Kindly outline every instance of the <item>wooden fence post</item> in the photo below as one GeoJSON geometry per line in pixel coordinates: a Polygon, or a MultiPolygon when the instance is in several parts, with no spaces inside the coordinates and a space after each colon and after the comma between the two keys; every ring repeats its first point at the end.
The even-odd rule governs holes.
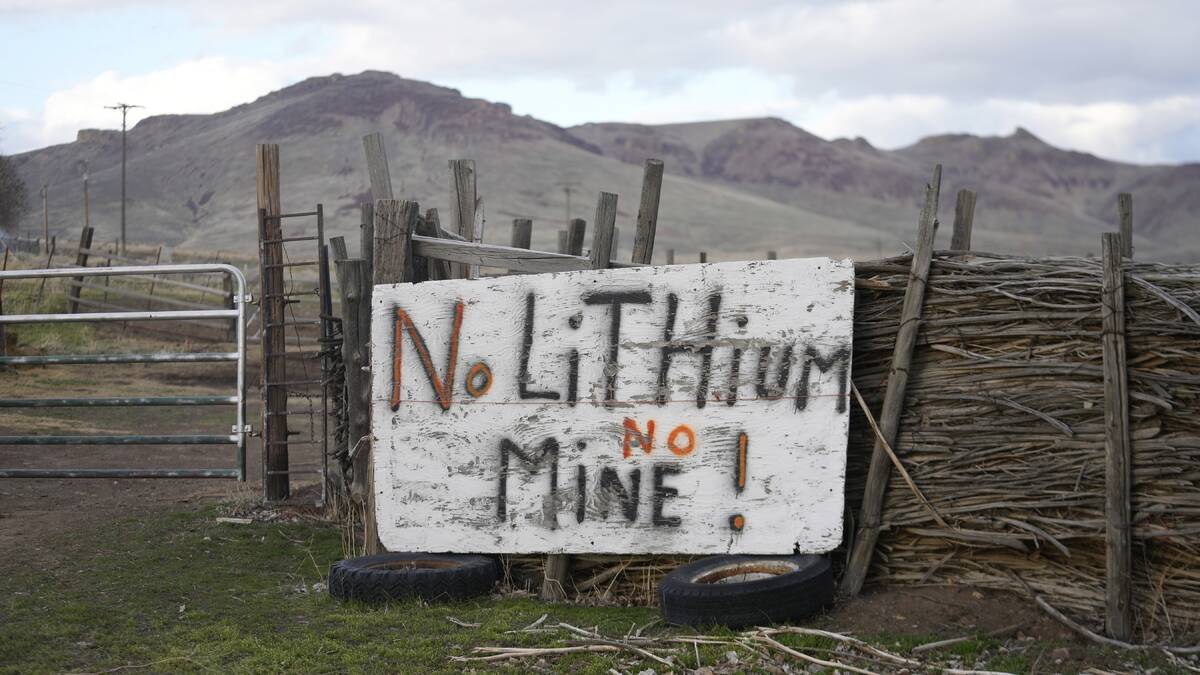
{"type": "Polygon", "coordinates": [[[569,254],[569,232],[566,230],[559,230],[557,233],[557,252],[563,254],[569,254]]]}
{"type": "Polygon", "coordinates": [[[667,256],[666,265],[675,265],[675,250],[672,248],[667,250],[667,256]]]}
{"type": "Polygon", "coordinates": [[[583,244],[586,234],[587,224],[585,220],[576,218],[570,221],[568,231],[568,242],[566,252],[571,255],[582,256],[583,248],[583,244]]]}
{"type": "MultiPolygon", "coordinates": [[[[79,246],[75,263],[75,267],[86,267],[88,260],[88,251],[92,244],[94,233],[94,228],[85,225],[82,231],[79,246]]],[[[82,277],[72,277],[70,285],[68,289],[68,312],[74,314],[78,309],[78,300],[80,296],[81,288],[84,278],[82,277]]]]}
{"type": "MultiPolygon", "coordinates": [[[[370,417],[369,377],[363,368],[369,365],[368,349],[370,338],[370,308],[367,302],[371,281],[366,275],[367,265],[365,260],[336,257],[335,261],[340,295],[343,326],[343,340],[342,347],[347,395],[346,400],[348,423],[347,451],[351,453],[352,469],[351,494],[365,504],[368,484],[370,417]]],[[[344,241],[340,246],[334,245],[335,256],[344,253],[344,241]]]]}
{"type": "MultiPolygon", "coordinates": [[[[920,320],[932,258],[933,247],[937,226],[937,212],[942,170],[941,164],[935,166],[931,181],[925,187],[924,204],[920,215],[917,247],[912,259],[910,276],[906,291],[881,413],[878,418],[880,434],[889,446],[894,447],[900,421],[913,353],[920,325],[920,320]]],[[[879,533],[883,500],[890,473],[889,457],[881,441],[876,439],[866,481],[856,537],[853,542],[841,586],[843,593],[852,596],[859,594],[865,580],[879,533]]]]}
{"type": "Polygon", "coordinates": [[[274,144],[258,144],[256,148],[256,192],[261,224],[259,229],[261,254],[262,296],[260,300],[260,313],[263,330],[263,357],[262,386],[266,388],[263,415],[262,435],[264,463],[263,482],[266,500],[275,501],[289,497],[287,402],[287,387],[279,383],[267,388],[267,382],[286,383],[286,344],[284,328],[280,325],[284,318],[285,303],[283,269],[277,265],[283,264],[281,244],[264,244],[265,240],[282,239],[279,169],[279,146],[274,144]]]}
{"type": "MultiPolygon", "coordinates": [[[[461,160],[450,160],[449,165],[451,177],[451,225],[454,231],[468,241],[478,241],[476,237],[477,233],[481,239],[482,232],[476,232],[476,218],[477,190],[475,164],[473,160],[463,159],[461,160]]],[[[454,264],[452,270],[455,278],[473,278],[478,275],[478,267],[465,264],[454,264]]]]}
{"type": "Polygon", "coordinates": [[[1123,249],[1129,240],[1117,233],[1104,233],[1102,237],[1103,271],[1102,306],[1103,374],[1105,398],[1105,443],[1106,587],[1106,627],[1110,637],[1127,642],[1132,638],[1132,552],[1131,529],[1131,466],[1132,462],[1126,356],[1124,306],[1123,249]]]}
{"type": "Polygon", "coordinates": [[[1133,258],[1133,245],[1132,241],[1133,231],[1133,198],[1131,193],[1119,193],[1117,199],[1119,229],[1121,240],[1120,254],[1127,258],[1133,258]]]}
{"type": "Polygon", "coordinates": [[[381,134],[377,132],[363,136],[364,153],[365,152],[371,189],[372,201],[383,199],[393,199],[393,193],[389,167],[385,148],[381,134]]]}
{"type": "Polygon", "coordinates": [[[645,265],[651,264],[661,193],[664,165],[663,160],[647,159],[644,166],[643,182],[638,214],[632,258],[633,263],[645,265]]]}
{"type": "MultiPolygon", "coordinates": [[[[613,233],[617,209],[617,195],[601,191],[597,205],[590,258],[592,269],[607,269],[610,265],[613,233]]],[[[570,566],[570,556],[565,554],[551,554],[546,557],[543,583],[540,596],[545,600],[554,601],[565,599],[565,585],[570,566]]],[[[583,222],[576,218],[572,223],[572,231],[575,231],[574,223],[583,222]]],[[[575,255],[581,254],[571,251],[575,255]]]]}
{"type": "Polygon", "coordinates": [[[699,262],[702,263],[706,263],[708,260],[708,256],[707,252],[701,251],[699,254],[699,262]]]}
{"type": "Polygon", "coordinates": [[[372,270],[374,251],[374,202],[362,204],[360,218],[360,257],[366,265],[367,280],[372,278],[372,270]]]}
{"type": "MultiPolygon", "coordinates": [[[[372,285],[413,282],[412,237],[420,216],[418,202],[405,200],[378,200],[375,205],[374,248],[373,276],[372,285]]],[[[367,500],[364,518],[364,546],[368,556],[384,549],[379,541],[375,510],[375,492],[373,461],[370,456],[371,450],[367,448],[367,500]]],[[[370,400],[369,381],[361,385],[367,390],[368,420],[370,400]]],[[[372,308],[368,306],[364,309],[369,316],[372,308]]],[[[370,344],[370,334],[365,336],[366,343],[370,344]]]]}
{"type": "Polygon", "coordinates": [[[777,260],[778,256],[777,251],[769,250],[767,253],[767,260],[777,260]]]}
{"type": "Polygon", "coordinates": [[[971,247],[971,239],[974,211],[977,195],[973,190],[961,189],[957,195],[951,245],[951,250],[958,251],[969,251],[971,247]]]}
{"type": "Polygon", "coordinates": [[[528,219],[514,219],[513,222],[510,242],[510,246],[514,248],[531,249],[532,225],[532,220],[528,219]]]}

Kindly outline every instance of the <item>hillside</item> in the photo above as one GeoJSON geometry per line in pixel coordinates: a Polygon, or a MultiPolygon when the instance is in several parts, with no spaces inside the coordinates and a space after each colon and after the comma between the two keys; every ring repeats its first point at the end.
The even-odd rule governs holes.
{"type": "MultiPolygon", "coordinates": [[[[1097,250],[1097,233],[1112,227],[1116,191],[1134,190],[1141,257],[1200,258],[1200,238],[1191,236],[1200,207],[1195,185],[1200,166],[1144,167],[1117,163],[1050,147],[1023,131],[1005,138],[942,135],[890,153],[860,140],[824,140],[778,119],[758,119],[671,125],[592,124],[566,129],[526,116],[514,115],[507,105],[468,98],[451,89],[370,70],[358,75],[315,77],[214,115],[160,115],[142,120],[129,131],[129,237],[133,240],[216,250],[245,249],[255,241],[253,152],[255,143],[280,143],[284,209],[297,212],[324,203],[329,233],[357,236],[357,205],[369,195],[360,137],[378,130],[385,135],[396,193],[445,210],[448,203],[448,158],[475,159],[489,241],[506,242],[512,217],[534,218],[534,246],[552,248],[566,214],[566,187],[571,188],[570,216],[591,219],[598,191],[617,192],[623,256],[630,251],[643,159],[660,156],[667,164],[657,245],[659,256],[672,247],[684,261],[704,249],[714,259],[761,257],[768,248],[787,256],[824,254],[870,256],[901,250],[914,231],[921,189],[935,161],[945,164],[942,221],[951,222],[954,190],[965,185],[979,190],[976,248],[1021,253],[1084,253],[1097,250]]],[[[17,155],[14,161],[29,186],[49,185],[51,229],[74,241],[82,222],[81,159],[91,168],[92,221],[99,241],[113,241],[119,228],[120,135],[110,130],[81,130],[76,141],[17,155]]],[[[21,227],[40,230],[40,208],[21,227]]]]}

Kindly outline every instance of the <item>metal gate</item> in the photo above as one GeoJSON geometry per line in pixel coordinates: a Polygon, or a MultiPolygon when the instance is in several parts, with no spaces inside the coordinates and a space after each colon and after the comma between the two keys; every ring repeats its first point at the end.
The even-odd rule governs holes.
{"type": "Polygon", "coordinates": [[[0,478],[230,478],[244,481],[246,476],[246,438],[252,429],[246,423],[245,369],[246,357],[245,308],[250,299],[243,274],[237,267],[225,264],[180,264],[93,268],[72,268],[0,271],[0,283],[11,279],[80,278],[96,276],[145,276],[179,274],[224,273],[233,287],[233,308],[48,314],[0,315],[0,325],[40,323],[213,320],[234,321],[235,352],[172,352],[18,356],[0,356],[0,366],[42,366],[92,364],[140,364],[229,362],[236,363],[236,383],[233,393],[227,396],[115,397],[97,397],[34,399],[0,399],[0,408],[124,407],[201,405],[234,407],[233,423],[228,433],[175,435],[36,435],[0,436],[0,445],[235,445],[232,467],[211,469],[202,468],[28,469],[0,468],[0,478]]]}
{"type": "Polygon", "coordinates": [[[260,316],[262,355],[262,397],[263,491],[266,500],[281,500],[290,496],[292,479],[301,473],[320,476],[322,504],[327,498],[329,386],[333,332],[330,287],[322,205],[318,203],[312,211],[269,215],[263,208],[258,211],[260,274],[260,316]],[[321,455],[318,465],[303,464],[288,455],[291,448],[308,445],[321,455]],[[311,218],[312,230],[300,223],[311,218]],[[285,221],[295,231],[284,232],[285,221]]]}

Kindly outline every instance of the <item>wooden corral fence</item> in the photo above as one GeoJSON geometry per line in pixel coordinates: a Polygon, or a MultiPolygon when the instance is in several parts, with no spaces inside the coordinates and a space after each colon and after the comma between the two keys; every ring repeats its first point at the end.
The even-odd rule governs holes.
{"type": "MultiPolygon", "coordinates": [[[[1081,631],[1105,632],[1113,639],[1167,642],[1200,629],[1200,408],[1200,267],[1132,261],[1132,197],[1118,197],[1117,234],[1103,236],[1103,258],[1020,258],[970,250],[975,193],[959,192],[950,250],[935,250],[941,166],[926,185],[915,251],[905,256],[856,264],[855,337],[845,550],[837,554],[845,595],[856,595],[866,583],[965,584],[1013,590],[1081,631]]],[[[371,285],[506,273],[540,273],[650,264],[663,163],[647,161],[631,261],[612,261],[617,196],[601,192],[586,255],[586,223],[575,221],[559,234],[559,253],[529,250],[531,220],[513,220],[510,247],[482,243],[473,163],[451,162],[453,212],[445,229],[437,211],[393,196],[382,140],[375,134],[364,139],[374,202],[364,205],[359,256],[353,257],[340,237],[330,241],[341,301],[346,410],[338,453],[362,511],[365,551],[379,550],[372,519],[368,366],[371,285]]],[[[655,578],[677,561],[645,556],[551,556],[527,567],[541,579],[544,598],[587,595],[622,587],[648,598],[655,578]]]]}

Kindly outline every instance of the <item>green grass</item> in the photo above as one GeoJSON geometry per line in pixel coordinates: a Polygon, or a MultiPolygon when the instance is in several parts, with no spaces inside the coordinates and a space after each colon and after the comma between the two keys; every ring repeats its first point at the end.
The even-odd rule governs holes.
{"type": "MultiPolygon", "coordinates": [[[[473,646],[551,643],[554,636],[504,635],[504,631],[522,628],[547,612],[555,619],[619,634],[655,619],[657,612],[646,608],[598,608],[544,604],[530,599],[492,599],[425,606],[413,601],[377,609],[333,600],[322,588],[329,563],[342,557],[336,529],[302,524],[216,525],[212,508],[169,516],[122,521],[63,545],[67,564],[51,571],[9,570],[0,585],[0,672],[98,671],[128,665],[150,665],[138,672],[177,671],[343,671],[458,672],[460,667],[448,657],[467,654],[473,646]],[[453,626],[446,617],[482,625],[475,630],[453,626]]],[[[583,673],[601,673],[630,661],[626,656],[597,654],[560,657],[554,665],[583,673]]],[[[524,671],[521,661],[513,661],[512,672],[524,671]]]]}
{"type": "MultiPolygon", "coordinates": [[[[378,608],[332,600],[323,586],[329,564],[343,556],[337,528],[316,524],[219,524],[220,507],[125,519],[61,540],[52,553],[60,562],[45,570],[14,563],[12,555],[0,560],[0,673],[130,670],[137,672],[459,672],[468,667],[497,672],[529,672],[538,659],[521,659],[491,664],[456,662],[451,657],[469,655],[476,646],[564,646],[563,634],[510,634],[548,613],[550,618],[615,636],[658,619],[656,609],[545,604],[532,599],[492,597],[463,602],[428,605],[413,601],[378,608]],[[468,629],[451,624],[449,617],[480,626],[468,629]]],[[[961,667],[1013,672],[1031,671],[1031,658],[1062,644],[1037,642],[1016,653],[1003,651],[999,640],[980,637],[920,657],[932,667],[956,659],[961,667]]],[[[552,656],[538,666],[543,671],[580,673],[635,672],[648,668],[666,672],[661,665],[625,652],[552,656]]],[[[724,664],[726,652],[737,650],[741,663],[733,672],[767,672],[750,652],[724,645],[681,646],[673,653],[682,670],[695,668],[697,651],[704,665],[724,664]]],[[[815,656],[842,660],[833,641],[819,637],[779,634],[777,641],[815,656]]],[[[1122,664],[1135,658],[1140,667],[1179,672],[1152,654],[1105,653],[1089,649],[1087,662],[1122,664]]],[[[913,646],[935,640],[937,636],[888,633],[861,637],[894,653],[907,654],[913,646]]],[[[646,634],[696,634],[693,629],[671,629],[658,625],[646,634]]],[[[737,632],[720,628],[706,631],[713,638],[734,638],[737,632]]]]}

